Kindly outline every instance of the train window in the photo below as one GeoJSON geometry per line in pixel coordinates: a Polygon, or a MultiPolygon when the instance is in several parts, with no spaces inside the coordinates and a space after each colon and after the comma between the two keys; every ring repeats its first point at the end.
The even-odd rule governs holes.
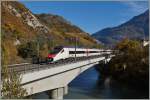
{"type": "Polygon", "coordinates": [[[63,49],[59,48],[54,48],[54,50],[50,53],[52,54],[56,54],[58,53],[63,49]]]}
{"type": "Polygon", "coordinates": [[[69,54],[74,54],[74,51],[69,51],[69,54]]]}
{"type": "Polygon", "coordinates": [[[86,52],[84,51],[69,51],[69,54],[75,54],[76,53],[77,54],[81,54],[86,52]]]}
{"type": "Polygon", "coordinates": [[[62,54],[64,52],[64,48],[61,52],[62,54]]]}
{"type": "Polygon", "coordinates": [[[79,54],[85,53],[85,51],[76,51],[78,55],[79,54]]]}
{"type": "Polygon", "coordinates": [[[99,51],[89,51],[89,53],[99,53],[99,51]]]}

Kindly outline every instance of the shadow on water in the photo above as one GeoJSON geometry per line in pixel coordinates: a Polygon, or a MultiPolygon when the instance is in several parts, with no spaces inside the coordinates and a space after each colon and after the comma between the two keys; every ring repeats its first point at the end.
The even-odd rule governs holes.
{"type": "MultiPolygon", "coordinates": [[[[148,98],[149,96],[149,95],[148,91],[142,90],[138,88],[130,87],[132,86],[125,85],[115,80],[112,80],[114,79],[110,77],[106,77],[106,78],[102,80],[98,80],[97,83],[97,85],[95,85],[95,89],[99,89],[98,90],[99,95],[102,95],[97,97],[103,98],[110,99],[139,99],[148,98]]],[[[92,91],[91,91],[91,92],[95,93],[92,91]]]]}
{"type": "MultiPolygon", "coordinates": [[[[107,77],[104,79],[102,79],[100,75],[96,70],[94,67],[91,68],[82,73],[72,81],[69,85],[69,90],[68,94],[63,97],[66,99],[117,99],[126,98],[124,99],[131,98],[148,98],[149,95],[148,92],[142,91],[139,90],[131,87],[125,86],[121,84],[117,81],[113,80],[111,77],[107,77]]],[[[34,95],[33,98],[38,99],[48,99],[49,97],[47,93],[48,92],[43,92],[34,95]]]]}

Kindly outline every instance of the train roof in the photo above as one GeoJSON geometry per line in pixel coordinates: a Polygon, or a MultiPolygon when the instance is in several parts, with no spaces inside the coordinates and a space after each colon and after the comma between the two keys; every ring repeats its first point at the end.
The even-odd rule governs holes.
{"type": "MultiPolygon", "coordinates": [[[[75,48],[75,46],[57,46],[54,48],[75,48]]],[[[77,46],[76,48],[83,49],[99,49],[97,48],[89,48],[81,47],[77,46]]]]}

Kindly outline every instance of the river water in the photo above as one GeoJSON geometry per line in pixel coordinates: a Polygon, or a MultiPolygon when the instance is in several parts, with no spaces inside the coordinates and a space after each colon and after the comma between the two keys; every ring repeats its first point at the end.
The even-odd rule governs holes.
{"type": "MultiPolygon", "coordinates": [[[[127,98],[125,99],[132,98],[148,98],[148,93],[145,92],[137,89],[125,86],[122,85],[118,82],[114,80],[109,77],[103,80],[100,80],[100,76],[99,74],[94,67],[92,67],[81,74],[72,81],[69,85],[69,90],[68,94],[64,96],[64,99],[108,99],[127,98]]],[[[50,97],[45,93],[47,92],[41,92],[43,93],[36,94],[31,98],[40,99],[47,99],[50,97]]]]}

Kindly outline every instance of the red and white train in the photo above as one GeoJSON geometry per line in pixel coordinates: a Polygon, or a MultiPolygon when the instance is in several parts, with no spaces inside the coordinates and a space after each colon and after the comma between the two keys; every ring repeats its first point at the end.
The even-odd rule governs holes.
{"type": "Polygon", "coordinates": [[[113,51],[109,50],[99,49],[92,49],[78,48],[72,48],[60,46],[56,46],[58,47],[55,47],[53,51],[49,54],[48,55],[48,62],[56,62],[60,60],[71,58],[76,57],[74,56],[79,57],[83,57],[94,56],[104,54],[109,54],[113,51]]]}

